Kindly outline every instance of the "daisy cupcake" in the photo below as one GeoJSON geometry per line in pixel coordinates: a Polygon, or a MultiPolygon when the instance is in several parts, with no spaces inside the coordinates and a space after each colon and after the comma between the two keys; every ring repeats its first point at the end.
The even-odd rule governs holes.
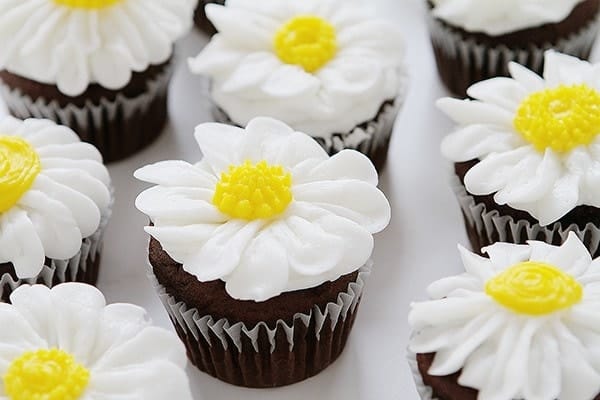
{"type": "Polygon", "coordinates": [[[0,391],[3,399],[18,400],[116,400],[129,399],[162,400],[169,398],[184,400],[192,399],[185,370],[186,360],[183,347],[173,333],[151,326],[145,310],[131,304],[113,304],[107,306],[103,295],[92,286],[76,283],[65,283],[50,289],[42,285],[22,286],[11,295],[11,304],[0,304],[0,322],[7,327],[0,336],[0,391]]]}
{"type": "Polygon", "coordinates": [[[539,73],[543,71],[544,51],[550,48],[581,58],[588,58],[598,33],[598,15],[600,11],[600,0],[428,0],[430,11],[428,19],[434,51],[441,79],[451,92],[462,97],[469,86],[479,81],[498,76],[508,76],[509,72],[506,67],[510,61],[518,62],[539,73]]]}
{"type": "Polygon", "coordinates": [[[232,384],[251,387],[272,387],[295,383],[318,373],[332,363],[342,351],[354,320],[370,265],[370,257],[374,246],[373,234],[385,228],[390,218],[390,204],[377,186],[377,173],[369,159],[357,151],[345,150],[331,157],[311,138],[274,119],[256,118],[244,129],[222,124],[204,124],[197,127],[195,135],[204,157],[197,165],[179,161],[167,161],[147,166],[135,172],[137,178],[157,185],[140,194],[136,201],[137,208],[149,216],[152,223],[146,230],[151,236],[149,258],[156,287],[194,364],[204,371],[232,384]]]}
{"type": "Polygon", "coordinates": [[[475,250],[498,241],[522,243],[529,239],[540,240],[559,245],[572,230],[583,240],[594,256],[600,255],[600,71],[599,66],[551,51],[545,54],[545,69],[543,78],[514,62],[509,65],[512,78],[496,78],[479,83],[469,88],[468,93],[473,100],[442,99],[437,104],[458,126],[442,143],[442,153],[454,163],[457,178],[455,188],[465,219],[468,233],[475,250]]]}
{"type": "Polygon", "coordinates": [[[218,121],[243,126],[255,117],[264,116],[276,118],[298,130],[309,134],[319,142],[330,155],[345,149],[356,149],[369,156],[379,169],[385,162],[394,122],[406,92],[407,77],[403,63],[402,36],[395,25],[373,17],[372,11],[355,0],[278,0],[243,0],[227,2],[225,6],[210,4],[206,6],[206,14],[218,31],[209,44],[198,56],[189,62],[192,72],[210,77],[212,84],[212,98],[216,106],[215,116],[218,121]]]}
{"type": "Polygon", "coordinates": [[[20,118],[34,117],[51,119],[75,130],[83,140],[97,146],[107,161],[121,159],[145,147],[159,135],[166,122],[167,112],[167,90],[172,68],[173,43],[190,29],[196,0],[4,0],[0,4],[0,91],[11,113],[20,118]]]}
{"type": "Polygon", "coordinates": [[[23,121],[8,117],[0,121],[0,299],[6,301],[14,288],[24,283],[43,283],[49,286],[65,281],[78,281],[94,284],[98,277],[103,233],[111,211],[112,193],[108,171],[102,163],[102,157],[96,148],[89,144],[80,142],[78,136],[69,128],[57,125],[53,121],[31,119],[23,121]]]}
{"type": "Polygon", "coordinates": [[[554,400],[558,399],[581,400],[600,399],[600,366],[597,355],[600,339],[600,259],[593,260],[583,243],[571,232],[563,245],[559,247],[532,240],[526,245],[499,243],[483,249],[488,257],[478,256],[459,246],[466,273],[434,282],[428,289],[431,300],[412,304],[408,319],[413,332],[409,347],[409,359],[422,400],[501,400],[522,399],[554,400]]]}

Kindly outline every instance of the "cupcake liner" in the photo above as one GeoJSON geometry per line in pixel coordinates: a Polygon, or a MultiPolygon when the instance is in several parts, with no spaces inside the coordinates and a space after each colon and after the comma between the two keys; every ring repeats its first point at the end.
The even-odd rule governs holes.
{"type": "Polygon", "coordinates": [[[72,104],[62,107],[57,100],[48,101],[40,97],[34,100],[17,88],[11,88],[0,80],[0,92],[11,114],[22,119],[31,118],[46,118],[70,127],[80,136],[83,141],[91,143],[97,147],[107,162],[115,161],[126,157],[144,148],[160,135],[167,119],[167,95],[169,83],[173,72],[172,61],[164,70],[147,83],[146,91],[138,96],[131,98],[119,93],[114,100],[103,98],[96,104],[88,99],[83,107],[72,104]]]}
{"type": "Polygon", "coordinates": [[[5,273],[0,276],[0,300],[4,302],[9,302],[10,294],[18,287],[24,284],[43,284],[50,287],[67,282],[80,282],[95,285],[97,281],[102,248],[104,232],[112,213],[112,207],[115,197],[111,197],[111,203],[107,209],[103,214],[98,228],[95,233],[88,237],[83,239],[80,251],[70,259],[66,260],[47,259],[41,271],[36,277],[24,279],[16,279],[9,273],[5,273]]]}
{"type": "MultiPolygon", "coordinates": [[[[402,86],[398,96],[393,100],[388,101],[383,104],[379,112],[375,118],[356,127],[351,131],[343,134],[335,133],[328,138],[312,136],[325,150],[329,155],[333,155],[345,149],[354,149],[364,154],[370,158],[378,171],[382,170],[386,162],[389,145],[393,131],[395,121],[404,103],[408,86],[405,82],[402,86]]],[[[232,125],[236,125],[227,114],[219,106],[214,106],[213,114],[215,121],[232,125]]]]}
{"type": "Polygon", "coordinates": [[[415,353],[407,349],[407,361],[408,363],[414,378],[416,389],[420,396],[421,400],[439,400],[433,397],[433,392],[432,388],[428,386],[424,383],[420,372],[418,366],[418,364],[415,353]]]}
{"type": "Polygon", "coordinates": [[[440,75],[444,83],[450,91],[459,96],[465,96],[467,88],[474,83],[497,76],[508,76],[508,62],[515,61],[540,74],[543,72],[544,52],[551,48],[563,53],[569,54],[584,59],[588,58],[598,33],[599,19],[596,18],[570,37],[562,39],[555,43],[545,43],[542,47],[532,44],[525,48],[510,48],[504,45],[493,47],[479,43],[472,38],[466,38],[451,27],[435,17],[429,11],[427,21],[440,75]]]}
{"type": "Polygon", "coordinates": [[[316,306],[308,314],[300,313],[295,315],[291,324],[279,319],[273,328],[265,322],[261,322],[252,327],[240,322],[234,324],[225,318],[216,320],[211,315],[202,315],[196,308],[190,308],[183,302],[179,302],[160,284],[150,268],[149,277],[168,313],[181,339],[186,345],[189,358],[199,369],[221,380],[235,385],[259,388],[281,386],[295,383],[317,374],[335,361],[344,348],[349,333],[353,324],[366,281],[371,272],[372,262],[370,261],[360,269],[356,281],[349,284],[347,291],[338,295],[337,303],[328,303],[323,311],[316,306]]]}
{"type": "Polygon", "coordinates": [[[525,220],[515,220],[512,216],[502,215],[496,210],[488,211],[483,203],[477,203],[474,197],[466,191],[466,189],[457,176],[453,176],[451,184],[459,203],[473,250],[480,253],[480,249],[497,242],[506,242],[518,244],[524,244],[529,240],[536,240],[559,246],[567,239],[569,232],[574,232],[582,241],[594,258],[600,255],[600,227],[590,223],[581,228],[574,223],[564,228],[560,222],[545,226],[525,220]]]}

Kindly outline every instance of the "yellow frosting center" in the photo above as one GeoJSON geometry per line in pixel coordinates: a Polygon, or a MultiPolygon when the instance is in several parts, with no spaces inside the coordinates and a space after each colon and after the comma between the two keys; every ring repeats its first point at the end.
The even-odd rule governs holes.
{"type": "Polygon", "coordinates": [[[18,137],[12,136],[4,136],[0,135],[0,213],[6,212],[13,207],[26,192],[30,189],[41,169],[41,163],[38,155],[32,146],[24,140],[18,137]]]}
{"type": "Polygon", "coordinates": [[[571,276],[565,273],[555,266],[541,262],[526,261],[512,266],[487,282],[484,291],[498,303],[520,314],[537,315],[544,315],[570,307],[576,304],[583,298],[583,286],[571,276]]]}
{"type": "Polygon", "coordinates": [[[560,153],[567,152],[579,146],[590,144],[600,132],[600,92],[585,84],[569,85],[562,85],[556,88],[543,90],[530,95],[519,106],[514,122],[515,129],[539,151],[543,152],[548,148],[560,153]]]}
{"type": "Polygon", "coordinates": [[[311,73],[317,71],[331,60],[335,56],[337,49],[336,29],[327,21],[321,17],[308,15],[294,17],[284,24],[277,32],[274,38],[274,45],[277,56],[285,63],[301,66],[306,71],[311,73]]]}
{"type": "Polygon", "coordinates": [[[123,0],[52,0],[58,5],[67,7],[72,8],[79,8],[92,10],[99,9],[112,6],[117,3],[123,0]]]}
{"type": "Polygon", "coordinates": [[[5,392],[10,400],[75,400],[80,398],[88,385],[90,375],[88,370],[77,362],[70,354],[57,349],[44,349],[24,353],[10,364],[4,379],[5,392]]]}
{"type": "Polygon", "coordinates": [[[271,165],[264,161],[254,164],[247,160],[244,164],[234,166],[230,166],[228,172],[223,172],[214,192],[213,202],[220,211],[234,218],[249,220],[271,218],[285,211],[293,198],[291,189],[292,181],[291,174],[279,165],[271,165]]]}

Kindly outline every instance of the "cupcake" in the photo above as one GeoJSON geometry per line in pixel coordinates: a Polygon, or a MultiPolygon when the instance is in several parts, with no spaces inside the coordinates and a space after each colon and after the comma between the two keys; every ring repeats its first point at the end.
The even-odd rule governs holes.
{"type": "Polygon", "coordinates": [[[207,18],[205,10],[205,6],[212,3],[221,4],[221,5],[225,4],[225,0],[200,0],[200,1],[194,15],[194,20],[197,27],[203,31],[208,34],[215,34],[216,30],[213,24],[207,18]]]}
{"type": "Polygon", "coordinates": [[[479,81],[498,76],[508,76],[507,65],[511,60],[524,65],[538,73],[542,73],[544,62],[544,50],[552,49],[584,59],[588,58],[598,33],[598,15],[600,11],[600,0],[428,0],[429,5],[428,22],[434,51],[440,76],[443,82],[452,93],[462,97],[469,86],[479,81]]]}
{"type": "Polygon", "coordinates": [[[78,283],[65,283],[50,289],[42,285],[25,285],[17,289],[11,296],[11,304],[0,304],[0,320],[6,328],[0,336],[0,390],[3,399],[20,400],[118,400],[129,399],[162,400],[169,398],[180,400],[192,400],[187,377],[184,370],[186,362],[185,353],[175,334],[152,326],[145,310],[131,304],[118,304],[106,305],[104,297],[96,288],[78,283]]]}
{"type": "Polygon", "coordinates": [[[367,155],[379,170],[384,165],[395,120],[405,95],[407,79],[403,61],[402,37],[394,25],[372,17],[369,10],[354,1],[320,0],[301,1],[293,0],[282,0],[271,2],[242,1],[228,2],[225,6],[208,4],[205,12],[218,31],[204,50],[189,62],[192,72],[210,77],[212,84],[212,97],[217,121],[245,127],[254,117],[265,116],[281,120],[295,129],[309,134],[318,141],[331,156],[344,149],[355,149],[367,155]]]}
{"type": "Polygon", "coordinates": [[[600,343],[600,260],[594,260],[575,234],[571,233],[563,245],[559,247],[532,240],[526,245],[498,243],[482,250],[489,257],[481,257],[459,247],[466,273],[434,282],[428,289],[431,300],[412,304],[408,319],[413,332],[409,347],[409,359],[422,400],[508,400],[515,399],[534,400],[587,400],[600,399],[600,365],[597,354],[600,343]]]}
{"type": "Polygon", "coordinates": [[[382,192],[377,189],[377,174],[371,162],[358,151],[345,150],[331,157],[311,138],[274,119],[256,118],[244,129],[222,124],[204,124],[197,127],[195,137],[205,158],[194,165],[181,161],[166,161],[141,168],[134,174],[138,179],[158,185],[141,193],[136,201],[137,208],[149,216],[152,224],[145,229],[152,236],[149,248],[151,277],[192,362],[203,371],[231,384],[258,388],[288,385],[315,375],[334,362],[343,349],[352,326],[371,265],[370,259],[374,242],[372,234],[385,228],[390,218],[390,206],[382,192]]]}
{"type": "Polygon", "coordinates": [[[524,244],[528,240],[539,240],[559,245],[572,230],[582,239],[594,257],[600,255],[600,67],[572,57],[550,51],[545,54],[545,69],[543,78],[515,63],[508,65],[512,78],[495,78],[478,83],[469,88],[468,94],[473,100],[442,99],[437,104],[459,127],[442,141],[442,153],[454,163],[455,176],[453,183],[464,217],[468,233],[474,251],[498,241],[524,244]]]}
{"type": "Polygon", "coordinates": [[[47,118],[74,129],[84,141],[94,144],[108,162],[124,158],[147,146],[161,133],[167,118],[167,91],[172,70],[174,41],[190,30],[196,0],[23,0],[0,2],[0,92],[12,114],[20,118],[47,118]]]}
{"type": "Polygon", "coordinates": [[[90,144],[82,143],[72,130],[48,120],[29,119],[24,121],[9,117],[0,120],[0,300],[7,301],[11,292],[23,283],[43,283],[49,287],[62,282],[75,281],[93,284],[97,282],[104,229],[110,215],[112,199],[109,174],[97,149],[90,144]]]}

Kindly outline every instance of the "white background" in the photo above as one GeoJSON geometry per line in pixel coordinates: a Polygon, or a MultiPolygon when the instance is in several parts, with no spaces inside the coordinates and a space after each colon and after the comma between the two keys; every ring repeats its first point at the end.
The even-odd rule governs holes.
{"type": "MultiPolygon", "coordinates": [[[[376,237],[375,269],[368,283],[356,322],[345,351],[335,364],[316,377],[286,388],[259,390],[238,388],[221,382],[189,366],[188,370],[194,398],[198,400],[372,400],[417,400],[418,396],[404,356],[408,338],[407,315],[411,301],[424,298],[426,286],[436,279],[459,272],[461,268],[456,249],[457,243],[467,244],[458,207],[448,185],[449,169],[439,153],[439,141],[452,127],[434,106],[434,100],[446,94],[438,78],[425,24],[425,0],[368,0],[384,17],[393,21],[404,33],[406,45],[406,58],[411,76],[410,89],[406,103],[397,121],[386,168],[381,177],[381,187],[391,202],[394,217],[389,227],[376,237]]],[[[171,121],[165,132],[151,147],[129,159],[109,166],[117,197],[112,219],[107,230],[99,286],[110,302],[132,302],[148,309],[155,323],[173,329],[166,313],[146,278],[146,251],[148,239],[142,228],[148,220],[134,208],[135,197],[145,186],[131,177],[135,169],[146,164],[167,159],[180,159],[196,163],[201,156],[193,138],[193,130],[197,124],[211,120],[206,82],[188,72],[185,59],[198,53],[208,39],[196,31],[182,41],[177,49],[179,64],[172,83],[169,106],[171,121]]]]}

